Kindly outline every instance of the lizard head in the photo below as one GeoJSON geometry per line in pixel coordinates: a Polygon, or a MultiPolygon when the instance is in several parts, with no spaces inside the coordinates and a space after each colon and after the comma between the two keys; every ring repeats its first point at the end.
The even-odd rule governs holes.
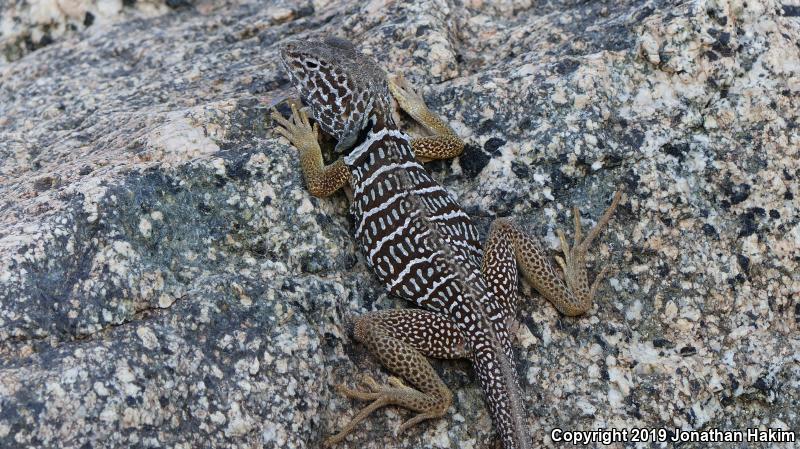
{"type": "Polygon", "coordinates": [[[374,60],[357,51],[352,43],[343,39],[330,37],[320,41],[290,41],[281,46],[281,58],[292,82],[299,92],[303,101],[311,110],[311,114],[323,131],[337,139],[336,151],[344,152],[354,146],[362,133],[370,124],[370,117],[376,117],[381,120],[391,120],[389,95],[385,73],[378,66],[374,60]]]}

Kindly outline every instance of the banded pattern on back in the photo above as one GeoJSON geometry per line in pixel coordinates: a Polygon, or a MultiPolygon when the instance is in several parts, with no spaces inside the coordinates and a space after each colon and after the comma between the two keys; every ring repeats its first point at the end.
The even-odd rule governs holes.
{"type": "Polygon", "coordinates": [[[479,235],[466,214],[460,208],[447,191],[437,184],[413,156],[405,134],[396,130],[383,129],[376,132],[344,158],[346,164],[351,168],[353,192],[351,211],[355,219],[355,233],[363,248],[369,263],[390,292],[434,311],[445,312],[448,303],[454,301],[455,292],[452,285],[456,273],[448,274],[440,268],[454,262],[460,264],[474,277],[478,277],[482,256],[479,235]],[[442,244],[450,246],[450,256],[442,252],[442,244]],[[438,236],[433,236],[429,225],[435,226],[438,236]],[[419,210],[420,203],[425,210],[419,210]]]}

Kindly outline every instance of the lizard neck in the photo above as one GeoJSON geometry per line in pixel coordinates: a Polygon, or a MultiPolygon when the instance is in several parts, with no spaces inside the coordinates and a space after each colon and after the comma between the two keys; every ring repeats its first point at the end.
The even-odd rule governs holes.
{"type": "Polygon", "coordinates": [[[373,115],[359,137],[357,144],[343,159],[344,163],[350,168],[353,183],[358,184],[364,182],[379,167],[395,164],[401,164],[415,161],[414,155],[411,149],[409,136],[397,128],[393,121],[383,119],[377,115],[373,115]]]}

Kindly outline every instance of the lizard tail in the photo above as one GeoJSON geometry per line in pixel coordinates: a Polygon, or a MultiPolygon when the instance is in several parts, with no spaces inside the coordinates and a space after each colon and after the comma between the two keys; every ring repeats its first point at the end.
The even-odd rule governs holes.
{"type": "MultiPolygon", "coordinates": [[[[470,341],[473,352],[472,362],[488,403],[490,412],[503,444],[504,449],[530,449],[531,441],[525,419],[526,415],[516,374],[515,366],[502,349],[502,344],[490,330],[485,333],[474,334],[470,341]]],[[[490,324],[486,329],[492,329],[490,324]]]]}

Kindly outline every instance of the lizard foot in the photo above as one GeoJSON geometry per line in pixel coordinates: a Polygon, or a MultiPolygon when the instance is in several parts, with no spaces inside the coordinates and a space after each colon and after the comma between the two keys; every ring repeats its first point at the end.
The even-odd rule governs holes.
{"type": "Polygon", "coordinates": [[[582,231],[580,221],[580,213],[577,207],[573,207],[574,229],[574,242],[571,248],[562,230],[556,230],[564,257],[556,256],[556,260],[563,271],[566,283],[585,303],[590,304],[600,283],[608,272],[609,266],[604,266],[596,276],[591,286],[587,289],[587,278],[585,264],[586,255],[592,242],[608,223],[621,199],[621,191],[616,191],[611,204],[602,215],[595,226],[589,231],[585,238],[582,237],[582,231]]]}
{"type": "Polygon", "coordinates": [[[390,77],[388,86],[391,93],[401,108],[413,117],[416,117],[415,113],[428,110],[423,98],[401,74],[390,77]]]}
{"type": "Polygon", "coordinates": [[[319,131],[317,124],[311,125],[305,108],[298,110],[297,103],[291,102],[292,116],[288,119],[284,118],[277,110],[273,109],[271,115],[272,119],[279,124],[274,130],[291,142],[302,154],[307,153],[319,153],[321,158],[321,150],[318,143],[319,131]]]}
{"type": "Polygon", "coordinates": [[[420,412],[399,426],[397,435],[418,423],[425,420],[442,416],[446,411],[446,406],[444,409],[438,408],[431,409],[428,405],[428,401],[424,394],[415,389],[405,385],[398,377],[390,376],[388,380],[390,386],[383,386],[377,383],[371,376],[366,375],[361,378],[361,383],[366,387],[366,391],[350,388],[345,385],[341,384],[336,387],[337,392],[346,397],[363,401],[373,401],[369,405],[361,409],[353,419],[338,433],[326,439],[323,444],[327,448],[342,441],[354,429],[357,424],[366,418],[373,412],[387,405],[397,405],[420,412]]]}

